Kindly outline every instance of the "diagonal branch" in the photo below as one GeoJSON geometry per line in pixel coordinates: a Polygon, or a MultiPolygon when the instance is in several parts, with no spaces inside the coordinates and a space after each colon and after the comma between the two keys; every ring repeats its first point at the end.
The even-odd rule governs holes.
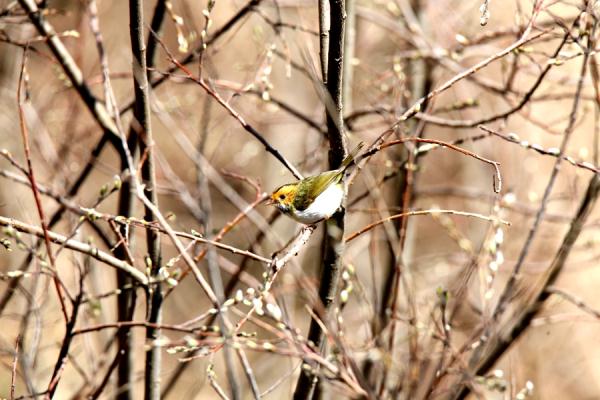
{"type": "Polygon", "coordinates": [[[19,0],[19,3],[28,14],[30,19],[38,31],[42,36],[47,37],[47,44],[59,62],[74,88],[75,88],[91,113],[99,124],[104,130],[109,132],[117,138],[118,136],[117,126],[102,102],[95,97],[85,82],[81,71],[52,26],[46,19],[34,0],[19,0]]]}

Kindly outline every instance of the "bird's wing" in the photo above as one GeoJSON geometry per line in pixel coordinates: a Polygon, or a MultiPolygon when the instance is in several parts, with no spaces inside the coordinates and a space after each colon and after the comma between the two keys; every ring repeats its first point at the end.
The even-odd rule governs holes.
{"type": "Polygon", "coordinates": [[[343,175],[343,170],[334,170],[332,171],[327,171],[315,176],[305,178],[306,182],[303,189],[301,189],[297,195],[298,197],[295,204],[302,204],[302,206],[295,208],[301,211],[306,209],[312,202],[332,184],[338,183],[343,175]],[[312,188],[312,190],[308,190],[308,188],[312,188]]]}

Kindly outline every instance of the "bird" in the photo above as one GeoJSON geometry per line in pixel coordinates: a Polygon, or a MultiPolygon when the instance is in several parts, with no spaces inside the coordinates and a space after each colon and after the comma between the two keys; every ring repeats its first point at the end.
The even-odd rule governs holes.
{"type": "Polygon", "coordinates": [[[313,225],[323,220],[328,219],[340,209],[345,193],[343,182],[344,175],[348,168],[355,165],[354,159],[365,143],[361,142],[344,159],[339,168],[331,170],[290,183],[281,186],[274,190],[267,200],[267,204],[274,205],[278,210],[296,221],[306,225],[313,225]]]}

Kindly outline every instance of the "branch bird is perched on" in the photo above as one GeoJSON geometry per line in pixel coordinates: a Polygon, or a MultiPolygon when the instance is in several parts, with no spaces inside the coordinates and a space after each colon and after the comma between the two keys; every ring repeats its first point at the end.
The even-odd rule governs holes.
{"type": "Polygon", "coordinates": [[[331,217],[341,206],[344,196],[343,178],[347,169],[354,164],[354,159],[365,143],[360,142],[356,147],[343,161],[338,169],[327,171],[317,175],[308,177],[298,181],[280,186],[270,196],[267,203],[273,205],[286,215],[303,224],[311,225],[331,217]]]}

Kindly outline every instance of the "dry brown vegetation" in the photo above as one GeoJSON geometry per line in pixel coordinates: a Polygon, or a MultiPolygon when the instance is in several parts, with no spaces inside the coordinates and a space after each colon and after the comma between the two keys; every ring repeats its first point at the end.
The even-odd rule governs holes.
{"type": "Polygon", "coordinates": [[[285,0],[128,0],[0,0],[0,396],[8,398],[273,398],[463,399],[600,398],[597,340],[600,314],[597,213],[594,209],[600,187],[600,81],[596,53],[600,7],[592,0],[321,0],[313,2],[285,0]],[[337,167],[348,150],[361,141],[367,146],[349,175],[346,207],[329,220],[312,227],[301,226],[263,203],[268,193],[282,183],[337,167]]]}

